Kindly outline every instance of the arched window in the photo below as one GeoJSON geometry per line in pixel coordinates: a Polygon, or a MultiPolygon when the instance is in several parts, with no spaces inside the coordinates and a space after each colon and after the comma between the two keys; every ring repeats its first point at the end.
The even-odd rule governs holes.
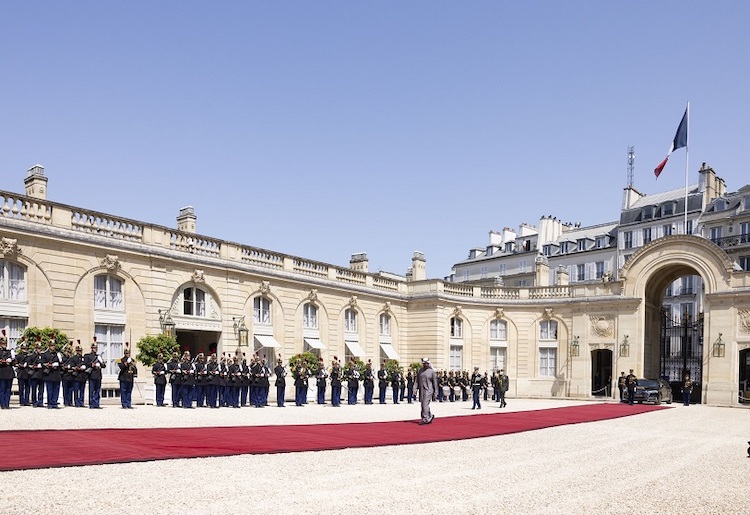
{"type": "Polygon", "coordinates": [[[22,301],[26,301],[25,284],[25,268],[19,264],[4,260],[0,260],[0,299],[22,301]]]}
{"type": "Polygon", "coordinates": [[[496,319],[490,322],[490,370],[495,371],[505,369],[507,357],[507,323],[503,320],[496,319]]]}
{"type": "Polygon", "coordinates": [[[385,314],[381,314],[379,318],[379,334],[382,336],[390,336],[391,332],[390,331],[390,323],[391,319],[389,315],[385,314]]]}
{"type": "Polygon", "coordinates": [[[507,325],[505,321],[501,320],[492,320],[490,323],[490,340],[507,341],[507,325]]]}
{"type": "Polygon", "coordinates": [[[310,303],[308,303],[303,306],[303,327],[307,329],[318,329],[318,307],[310,303]]]}
{"type": "Polygon", "coordinates": [[[347,309],[345,312],[345,332],[357,332],[357,314],[355,310],[351,309],[347,309]]]}
{"type": "Polygon", "coordinates": [[[271,304],[270,300],[264,297],[256,297],[253,302],[254,306],[254,321],[256,324],[271,325],[271,304]]]}
{"type": "Polygon", "coordinates": [[[183,314],[191,316],[206,317],[206,293],[198,288],[188,287],[183,290],[183,314]]]}
{"type": "Polygon", "coordinates": [[[553,320],[544,320],[540,322],[540,341],[557,341],[557,322],[553,320]]]}
{"type": "Polygon", "coordinates": [[[94,307],[97,309],[104,309],[120,311],[124,310],[123,295],[123,281],[117,277],[105,274],[94,276],[94,307]]]}

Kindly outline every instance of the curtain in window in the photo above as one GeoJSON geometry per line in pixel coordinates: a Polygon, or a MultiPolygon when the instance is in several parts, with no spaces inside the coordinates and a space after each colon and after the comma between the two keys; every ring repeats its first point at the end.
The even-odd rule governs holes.
{"type": "Polygon", "coordinates": [[[304,308],[303,323],[305,328],[314,329],[318,328],[317,319],[317,307],[310,304],[306,304],[304,308]]]}
{"type": "Polygon", "coordinates": [[[102,309],[106,308],[106,276],[102,275],[94,277],[94,305],[96,309],[102,309]]]}
{"type": "Polygon", "coordinates": [[[381,315],[380,320],[380,335],[387,336],[391,335],[390,334],[390,317],[386,315],[381,315]]]}
{"type": "Polygon", "coordinates": [[[25,284],[24,277],[25,269],[17,264],[9,263],[9,281],[8,298],[14,300],[25,300],[25,284]]]}
{"type": "Polygon", "coordinates": [[[123,309],[123,302],[122,291],[123,283],[118,279],[114,277],[109,277],[109,308],[113,310],[122,311],[123,309]]]}
{"type": "Polygon", "coordinates": [[[206,315],[206,307],[205,292],[199,289],[195,289],[196,303],[196,308],[195,312],[196,316],[205,317],[206,315]]]}

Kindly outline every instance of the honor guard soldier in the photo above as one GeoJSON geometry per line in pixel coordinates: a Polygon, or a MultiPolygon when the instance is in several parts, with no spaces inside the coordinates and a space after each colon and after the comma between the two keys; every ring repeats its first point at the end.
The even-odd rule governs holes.
{"type": "Polygon", "coordinates": [[[323,358],[322,357],[318,359],[318,369],[316,373],[317,400],[317,404],[326,404],[325,400],[326,382],[328,377],[328,373],[324,364],[323,358]]]}
{"type": "Polygon", "coordinates": [[[301,355],[298,355],[299,360],[294,372],[295,388],[295,402],[296,406],[304,406],[308,385],[308,372],[304,363],[301,359],[301,355]]]}
{"type": "Polygon", "coordinates": [[[480,393],[486,385],[486,378],[479,371],[479,367],[474,367],[474,371],[470,379],[470,383],[472,391],[473,396],[473,400],[472,409],[481,409],[480,397],[480,393]]]}
{"type": "Polygon", "coordinates": [[[85,370],[88,377],[89,397],[89,408],[94,409],[100,409],[101,386],[102,378],[102,369],[106,367],[105,363],[97,352],[98,350],[97,337],[94,335],[91,347],[91,352],[84,355],[84,364],[87,366],[85,370]]]}
{"type": "Polygon", "coordinates": [[[334,356],[331,368],[330,376],[331,388],[331,405],[339,408],[341,400],[341,389],[343,376],[342,375],[343,372],[340,366],[337,356],[334,356]]]}
{"type": "Polygon", "coordinates": [[[73,356],[73,352],[72,341],[64,347],[63,346],[61,368],[62,366],[62,381],[63,403],[65,407],[73,407],[73,376],[70,361],[73,356]]]}
{"type": "Polygon", "coordinates": [[[75,348],[75,353],[68,362],[70,364],[72,379],[73,380],[72,389],[73,405],[76,407],[84,407],[84,395],[86,383],[88,378],[86,372],[86,366],[82,352],[82,347],[80,343],[79,339],[75,348]]]}
{"type": "Polygon", "coordinates": [[[207,365],[204,353],[200,351],[194,364],[195,372],[195,376],[194,395],[197,407],[204,407],[206,400],[206,387],[208,380],[207,365]]]}
{"type": "Polygon", "coordinates": [[[276,391],[277,407],[284,407],[285,397],[286,380],[287,372],[283,364],[280,354],[276,366],[274,369],[276,391]]]}
{"type": "Polygon", "coordinates": [[[192,362],[190,353],[189,351],[185,351],[179,366],[180,378],[180,393],[179,397],[182,408],[193,409],[192,396],[195,383],[195,368],[192,362]]]}
{"type": "Polygon", "coordinates": [[[256,353],[253,358],[249,370],[249,375],[250,403],[255,407],[260,407],[261,403],[262,403],[261,398],[262,397],[260,385],[261,367],[261,363],[258,354],[256,353]]]}
{"type": "Polygon", "coordinates": [[[167,369],[163,359],[164,357],[162,353],[157,354],[157,361],[152,367],[152,374],[155,386],[156,402],[156,406],[161,407],[165,406],[164,401],[167,379],[166,375],[167,369]]]}
{"type": "Polygon", "coordinates": [[[509,378],[503,369],[501,369],[498,374],[498,391],[500,403],[500,408],[508,406],[505,399],[506,393],[509,389],[509,378]]]}
{"type": "Polygon", "coordinates": [[[0,409],[10,409],[10,399],[13,380],[15,376],[15,372],[13,367],[15,363],[15,359],[11,351],[7,348],[8,342],[4,328],[0,337],[0,409]]]}
{"type": "Polygon", "coordinates": [[[620,402],[626,402],[625,394],[627,382],[627,378],[624,371],[622,370],[621,375],[618,379],[618,391],[619,389],[620,402]]]}
{"type": "Polygon", "coordinates": [[[30,354],[27,350],[27,345],[23,336],[16,350],[17,375],[19,394],[19,406],[30,406],[30,370],[28,366],[27,360],[30,354]]]}
{"type": "Polygon", "coordinates": [[[360,377],[360,373],[358,369],[357,364],[354,358],[352,358],[349,370],[348,379],[348,405],[357,405],[357,397],[360,377]]]}
{"type": "Polygon", "coordinates": [[[215,353],[212,353],[206,367],[208,378],[206,390],[207,405],[211,408],[218,408],[218,391],[220,384],[220,367],[215,353]]]}
{"type": "Polygon", "coordinates": [[[118,360],[118,365],[119,369],[118,378],[120,385],[120,389],[121,405],[123,409],[132,409],[132,393],[135,379],[137,376],[137,368],[134,360],[130,355],[130,350],[126,341],[126,347],[123,353],[123,357],[118,360]]]}
{"type": "Polygon", "coordinates": [[[414,392],[414,375],[410,367],[406,375],[407,400],[407,403],[411,404],[413,402],[414,392]]]}
{"type": "Polygon", "coordinates": [[[637,378],[634,374],[633,369],[630,369],[630,372],[626,378],[626,383],[628,402],[629,406],[634,404],[635,391],[637,386],[637,378]]]}
{"type": "Polygon", "coordinates": [[[31,400],[33,407],[43,407],[44,389],[44,380],[43,361],[41,349],[41,337],[37,335],[37,340],[34,345],[34,351],[27,359],[27,363],[31,371],[31,400]]]}
{"type": "Polygon", "coordinates": [[[385,367],[385,361],[383,361],[377,373],[378,380],[379,396],[379,404],[386,404],[386,393],[388,385],[388,372],[385,367]]]}
{"type": "Polygon", "coordinates": [[[59,409],[58,405],[60,389],[62,378],[62,372],[61,368],[62,360],[62,355],[56,350],[56,344],[54,340],[49,340],[47,351],[43,355],[42,359],[45,388],[47,397],[47,409],[59,409]]]}
{"type": "Polygon", "coordinates": [[[368,359],[363,376],[364,398],[364,404],[373,404],[374,386],[375,374],[372,368],[372,361],[368,359]]]}
{"type": "Polygon", "coordinates": [[[391,374],[391,384],[393,395],[393,404],[399,404],[401,383],[401,373],[398,368],[394,368],[391,374]]]}
{"type": "Polygon", "coordinates": [[[180,394],[181,378],[179,354],[177,351],[173,352],[171,360],[166,365],[169,376],[169,381],[171,388],[172,407],[180,407],[180,394]]]}

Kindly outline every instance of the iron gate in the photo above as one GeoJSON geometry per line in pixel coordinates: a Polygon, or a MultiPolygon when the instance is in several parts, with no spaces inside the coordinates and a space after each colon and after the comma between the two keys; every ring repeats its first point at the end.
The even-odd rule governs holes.
{"type": "Polygon", "coordinates": [[[660,353],[660,376],[670,381],[675,399],[681,399],[682,395],[680,391],[683,375],[687,372],[695,385],[691,397],[691,402],[700,402],[702,385],[703,342],[703,313],[694,318],[687,313],[680,319],[673,319],[667,311],[663,309],[661,324],[660,353]]]}

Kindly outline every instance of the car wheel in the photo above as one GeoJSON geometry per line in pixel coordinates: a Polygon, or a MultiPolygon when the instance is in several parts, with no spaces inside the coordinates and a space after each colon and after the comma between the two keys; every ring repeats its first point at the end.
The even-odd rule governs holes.
{"type": "Polygon", "coordinates": [[[655,405],[660,405],[661,403],[661,396],[657,396],[655,401],[655,405]]]}

